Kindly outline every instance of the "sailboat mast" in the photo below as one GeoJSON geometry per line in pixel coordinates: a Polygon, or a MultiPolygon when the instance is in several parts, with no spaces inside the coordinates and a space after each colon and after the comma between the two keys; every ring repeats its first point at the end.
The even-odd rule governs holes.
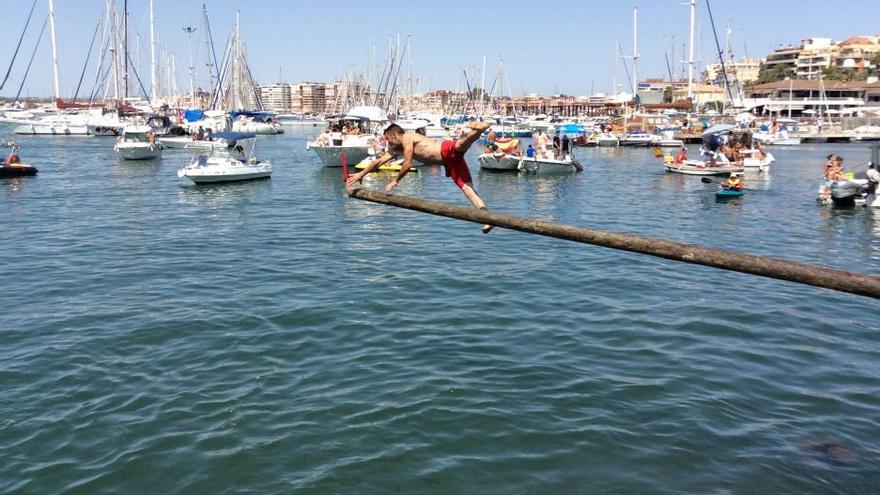
{"type": "Polygon", "coordinates": [[[695,0],[690,0],[690,15],[689,38],[689,48],[688,71],[688,98],[693,101],[693,77],[694,55],[695,16],[695,0]]]}
{"type": "Polygon", "coordinates": [[[638,61],[639,55],[638,56],[637,20],[637,14],[638,8],[634,6],[633,11],[633,71],[632,90],[634,100],[637,96],[638,83],[637,74],[638,61]]]}
{"type": "Polygon", "coordinates": [[[128,73],[128,37],[128,10],[127,6],[128,0],[124,0],[123,5],[123,73],[123,98],[128,99],[129,84],[128,73]]]}
{"type": "Polygon", "coordinates": [[[56,109],[57,107],[57,102],[60,98],[60,88],[57,57],[57,50],[56,33],[53,0],[49,0],[48,4],[51,41],[51,50],[53,69],[54,90],[56,103],[56,109]]]}
{"type": "Polygon", "coordinates": [[[484,113],[483,101],[484,101],[483,95],[485,94],[485,73],[486,57],[484,54],[482,62],[481,76],[480,93],[480,102],[479,117],[482,117],[484,113]]]}
{"type": "Polygon", "coordinates": [[[150,26],[151,48],[151,93],[153,101],[156,101],[158,94],[157,63],[156,58],[156,46],[157,42],[156,38],[154,12],[153,0],[150,0],[149,4],[150,26]]]}

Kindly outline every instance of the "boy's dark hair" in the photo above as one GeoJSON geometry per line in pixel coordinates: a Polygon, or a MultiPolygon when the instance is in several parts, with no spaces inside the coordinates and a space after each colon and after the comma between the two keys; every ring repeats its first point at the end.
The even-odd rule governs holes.
{"type": "Polygon", "coordinates": [[[405,133],[404,129],[400,126],[396,124],[391,124],[391,125],[387,127],[383,133],[384,134],[388,135],[389,134],[403,134],[405,133]]]}

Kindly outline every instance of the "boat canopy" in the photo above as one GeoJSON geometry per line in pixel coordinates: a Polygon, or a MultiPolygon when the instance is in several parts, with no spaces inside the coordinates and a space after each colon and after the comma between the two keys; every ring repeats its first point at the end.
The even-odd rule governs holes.
{"type": "Polygon", "coordinates": [[[381,108],[373,106],[357,106],[350,109],[346,114],[345,119],[352,119],[369,120],[375,122],[382,122],[390,120],[387,113],[381,108]]]}
{"type": "Polygon", "coordinates": [[[254,133],[232,132],[217,132],[211,136],[216,140],[221,139],[227,141],[231,147],[236,142],[240,140],[250,139],[254,139],[257,135],[254,133]]]}
{"type": "Polygon", "coordinates": [[[188,122],[194,122],[200,120],[204,117],[204,110],[198,109],[189,109],[184,111],[184,119],[188,122]]]}
{"type": "Polygon", "coordinates": [[[714,135],[732,131],[736,126],[728,124],[716,124],[703,131],[702,136],[714,135]]]}
{"type": "Polygon", "coordinates": [[[268,119],[274,118],[276,114],[272,112],[264,111],[231,111],[230,115],[232,119],[236,119],[240,116],[249,117],[255,120],[259,121],[264,122],[268,119]]]}
{"type": "Polygon", "coordinates": [[[138,125],[136,126],[127,126],[123,128],[123,132],[125,135],[144,134],[152,131],[152,127],[145,125],[138,125]]]}

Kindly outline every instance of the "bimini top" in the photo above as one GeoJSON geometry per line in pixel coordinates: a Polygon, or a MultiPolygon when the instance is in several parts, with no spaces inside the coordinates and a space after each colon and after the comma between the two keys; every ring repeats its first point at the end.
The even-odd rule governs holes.
{"type": "Polygon", "coordinates": [[[357,106],[352,108],[346,113],[345,118],[350,119],[369,120],[375,122],[381,122],[390,120],[387,113],[381,108],[373,106],[357,106]]]}
{"type": "Polygon", "coordinates": [[[718,134],[731,131],[737,127],[729,124],[716,124],[703,131],[702,136],[718,134]]]}
{"type": "Polygon", "coordinates": [[[232,132],[215,132],[212,136],[215,140],[220,139],[224,140],[228,142],[233,143],[240,140],[250,139],[254,139],[257,135],[254,133],[232,132]]]}

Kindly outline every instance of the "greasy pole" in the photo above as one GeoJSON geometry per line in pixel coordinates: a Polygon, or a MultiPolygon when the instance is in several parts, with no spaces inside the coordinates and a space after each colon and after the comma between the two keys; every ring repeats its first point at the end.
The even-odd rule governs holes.
{"type": "Polygon", "coordinates": [[[880,277],[860,274],[756,255],[747,254],[660,239],[599,230],[498,213],[434,201],[355,188],[348,191],[351,198],[462,220],[577,242],[654,256],[666,259],[777,279],[874,298],[880,300],[880,277]]]}

